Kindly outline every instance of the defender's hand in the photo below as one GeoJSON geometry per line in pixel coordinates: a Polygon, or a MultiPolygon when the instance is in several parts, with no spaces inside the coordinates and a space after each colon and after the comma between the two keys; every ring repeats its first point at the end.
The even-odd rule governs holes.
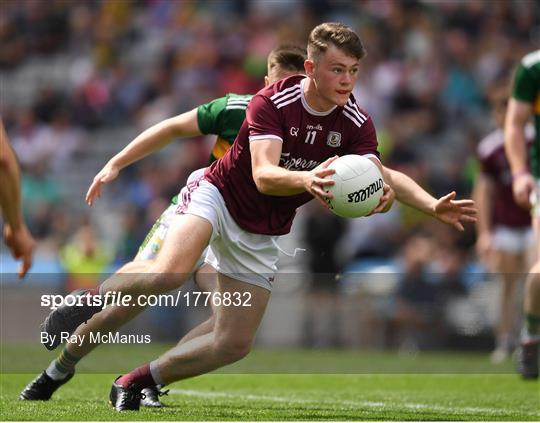
{"type": "Polygon", "coordinates": [[[92,206],[94,199],[101,197],[101,186],[112,181],[119,175],[120,169],[115,165],[109,162],[105,166],[94,178],[93,181],[88,190],[85,198],[88,205],[92,206]]]}
{"type": "Polygon", "coordinates": [[[456,196],[456,192],[454,191],[442,197],[436,201],[433,207],[433,214],[438,220],[451,225],[460,231],[464,231],[463,223],[468,222],[476,222],[477,209],[474,206],[474,201],[469,199],[465,200],[454,200],[456,196]]]}

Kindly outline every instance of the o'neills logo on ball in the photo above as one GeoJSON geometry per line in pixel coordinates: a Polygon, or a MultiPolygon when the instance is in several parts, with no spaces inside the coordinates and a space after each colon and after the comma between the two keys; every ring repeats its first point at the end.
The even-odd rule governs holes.
{"type": "Polygon", "coordinates": [[[347,194],[348,199],[348,203],[352,203],[352,202],[356,203],[363,202],[371,196],[376,192],[383,188],[384,182],[380,177],[378,180],[372,183],[367,187],[351,193],[347,194]]]}

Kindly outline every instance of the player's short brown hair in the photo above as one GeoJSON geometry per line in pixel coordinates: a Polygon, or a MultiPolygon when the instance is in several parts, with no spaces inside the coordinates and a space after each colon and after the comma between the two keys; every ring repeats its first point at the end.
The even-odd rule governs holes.
{"type": "Polygon", "coordinates": [[[304,72],[304,62],[307,56],[307,52],[305,48],[296,45],[288,44],[284,44],[277,47],[271,51],[268,57],[268,69],[270,70],[278,66],[281,70],[302,73],[304,72]]]}
{"type": "Polygon", "coordinates": [[[309,36],[307,49],[309,58],[316,61],[321,53],[326,52],[330,44],[332,44],[350,56],[361,60],[367,53],[358,35],[349,27],[340,23],[332,23],[323,23],[315,27],[311,32],[309,36]]]}

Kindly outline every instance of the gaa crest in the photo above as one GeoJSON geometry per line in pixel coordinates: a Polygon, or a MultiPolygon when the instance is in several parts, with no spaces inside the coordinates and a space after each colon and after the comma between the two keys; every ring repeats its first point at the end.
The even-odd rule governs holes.
{"type": "Polygon", "coordinates": [[[341,146],[341,133],[333,131],[329,131],[327,139],[327,145],[331,147],[337,147],[341,146]]]}

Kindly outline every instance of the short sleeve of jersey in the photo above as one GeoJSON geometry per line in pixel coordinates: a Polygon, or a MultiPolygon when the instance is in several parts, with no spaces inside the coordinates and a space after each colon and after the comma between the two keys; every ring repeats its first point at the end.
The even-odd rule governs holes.
{"type": "Polygon", "coordinates": [[[256,95],[251,101],[247,109],[246,118],[248,124],[249,134],[249,140],[252,141],[259,139],[277,139],[284,140],[282,126],[280,119],[280,113],[270,99],[262,95],[256,95]]]}
{"type": "Polygon", "coordinates": [[[362,124],[360,128],[355,127],[355,135],[352,139],[351,147],[348,153],[362,155],[373,155],[380,159],[380,155],[377,149],[378,145],[376,131],[371,117],[367,117],[369,118],[362,124]]]}
{"type": "Polygon", "coordinates": [[[210,102],[199,106],[197,109],[197,116],[199,129],[204,134],[219,134],[222,132],[223,122],[222,116],[226,107],[227,101],[226,97],[221,97],[210,102]]]}
{"type": "Polygon", "coordinates": [[[521,62],[516,71],[513,84],[512,97],[518,100],[530,103],[533,103],[537,95],[538,88],[535,83],[533,75],[531,69],[527,67],[521,62]]]}

